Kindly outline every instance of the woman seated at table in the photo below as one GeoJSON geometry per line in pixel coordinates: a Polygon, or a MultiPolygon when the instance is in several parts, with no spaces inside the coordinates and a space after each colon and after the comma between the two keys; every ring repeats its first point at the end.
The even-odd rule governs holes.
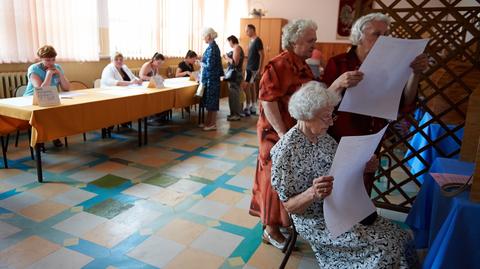
{"type": "Polygon", "coordinates": [[[131,71],[124,63],[124,58],[122,54],[117,51],[112,58],[112,62],[105,67],[102,72],[101,79],[101,87],[118,86],[127,86],[135,84],[137,85],[141,85],[142,81],[134,75],[131,71]]]}
{"type": "MultiPolygon", "coordinates": [[[[46,45],[38,49],[37,54],[41,61],[37,63],[30,65],[27,72],[28,82],[27,87],[24,93],[24,96],[32,96],[34,93],[34,88],[39,88],[49,86],[60,87],[61,90],[66,91],[70,90],[70,82],[64,74],[64,72],[60,65],[55,63],[57,54],[55,50],[52,46],[46,45]]],[[[58,138],[52,142],[56,147],[60,147],[64,145],[58,138]]]]}
{"type": "MultiPolygon", "coordinates": [[[[310,243],[321,268],[411,268],[417,266],[417,259],[410,236],[390,221],[379,216],[369,225],[357,224],[349,231],[335,238],[327,230],[323,213],[323,199],[332,193],[333,177],[328,175],[337,147],[337,143],[330,135],[326,134],[328,127],[333,124],[332,113],[341,98],[334,93],[325,89],[321,83],[312,81],[305,84],[291,98],[289,102],[289,113],[297,120],[297,124],[287,132],[271,150],[272,166],[271,174],[272,186],[277,192],[286,210],[290,213],[298,233],[310,243]]],[[[373,159],[366,164],[365,170],[374,171],[379,160],[373,159]]]]}
{"type": "Polygon", "coordinates": [[[55,63],[57,54],[55,50],[52,46],[46,45],[38,49],[37,54],[41,61],[33,64],[29,66],[27,73],[28,80],[28,84],[23,96],[32,96],[34,92],[34,88],[38,88],[48,86],[60,87],[63,91],[68,91],[70,88],[70,83],[64,74],[64,72],[60,65],[55,63]]]}
{"type": "Polygon", "coordinates": [[[189,77],[194,71],[194,64],[197,59],[197,55],[194,51],[190,50],[189,50],[186,55],[184,60],[178,64],[176,71],[175,77],[189,77]]]}
{"type": "Polygon", "coordinates": [[[151,60],[143,64],[140,70],[139,75],[140,79],[144,81],[148,81],[154,76],[158,74],[158,68],[164,63],[165,59],[163,55],[159,53],[156,52],[153,56],[151,60]]]}

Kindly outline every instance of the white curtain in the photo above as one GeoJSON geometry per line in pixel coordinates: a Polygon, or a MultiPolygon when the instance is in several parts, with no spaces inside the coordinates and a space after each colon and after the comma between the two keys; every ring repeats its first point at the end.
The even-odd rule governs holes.
{"type": "Polygon", "coordinates": [[[201,54],[206,47],[201,36],[202,28],[211,26],[218,34],[217,43],[221,49],[228,50],[227,36],[234,34],[238,37],[240,29],[240,18],[248,16],[248,0],[142,0],[138,1],[122,0],[108,0],[110,54],[118,51],[128,58],[149,58],[156,52],[173,57],[183,57],[189,49],[201,54]]]}
{"type": "Polygon", "coordinates": [[[0,63],[27,62],[32,62],[36,60],[36,50],[43,45],[52,45],[58,53],[57,59],[65,61],[91,61],[99,59],[99,44],[97,0],[0,0],[0,63]]]}

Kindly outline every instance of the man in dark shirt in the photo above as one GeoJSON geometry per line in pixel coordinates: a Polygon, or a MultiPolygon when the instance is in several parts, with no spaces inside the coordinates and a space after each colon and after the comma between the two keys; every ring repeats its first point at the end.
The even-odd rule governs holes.
{"type": "Polygon", "coordinates": [[[257,97],[256,95],[257,91],[256,87],[255,80],[258,74],[261,73],[261,69],[263,64],[264,54],[263,45],[262,41],[256,34],[256,29],[254,25],[248,24],[245,30],[246,34],[250,39],[248,51],[248,56],[246,70],[246,84],[245,88],[246,98],[246,106],[244,109],[244,113],[247,117],[251,114],[256,114],[256,103],[257,97]]]}

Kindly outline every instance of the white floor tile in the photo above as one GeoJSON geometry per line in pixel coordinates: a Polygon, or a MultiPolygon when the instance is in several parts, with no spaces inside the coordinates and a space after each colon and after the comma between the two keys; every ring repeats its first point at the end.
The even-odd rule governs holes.
{"type": "Polygon", "coordinates": [[[153,235],[147,239],[127,254],[129,256],[136,259],[154,266],[161,267],[165,266],[167,264],[185,248],[185,246],[170,240],[163,238],[159,236],[153,235]]]}
{"type": "Polygon", "coordinates": [[[168,187],[168,189],[174,190],[178,192],[188,193],[189,194],[197,192],[205,186],[205,184],[184,179],[180,179],[180,180],[168,187]]]}
{"type": "Polygon", "coordinates": [[[17,212],[26,207],[30,206],[44,200],[39,197],[33,194],[26,192],[24,192],[10,197],[6,199],[0,201],[0,207],[2,207],[11,211],[17,212]]]}
{"type": "Polygon", "coordinates": [[[243,239],[243,237],[226,232],[216,229],[210,228],[199,236],[196,240],[192,242],[191,247],[195,248],[220,256],[225,257],[229,257],[238,245],[243,239]]]}
{"type": "Polygon", "coordinates": [[[85,212],[81,212],[53,226],[53,228],[57,229],[70,234],[80,237],[84,234],[107,220],[106,218],[101,217],[85,212]]]}
{"type": "Polygon", "coordinates": [[[160,214],[162,213],[148,209],[139,205],[136,205],[131,208],[125,211],[111,219],[111,220],[115,222],[120,223],[127,225],[136,229],[143,227],[147,225],[162,215],[160,214]]]}
{"type": "Polygon", "coordinates": [[[253,187],[253,177],[246,177],[238,175],[234,177],[227,182],[228,184],[232,185],[246,189],[251,190],[253,187]]]}
{"type": "Polygon", "coordinates": [[[218,219],[222,216],[228,211],[230,207],[227,205],[213,201],[205,200],[201,200],[187,211],[193,213],[197,214],[216,219],[218,219]]]}
{"type": "Polygon", "coordinates": [[[67,268],[72,269],[81,268],[93,260],[93,258],[75,251],[65,248],[61,248],[55,252],[45,257],[28,267],[28,269],[33,269],[56,268],[67,268]]]}
{"type": "Polygon", "coordinates": [[[5,222],[1,221],[0,222],[0,240],[18,232],[22,230],[5,222]]]}
{"type": "Polygon", "coordinates": [[[123,191],[122,193],[129,195],[135,196],[137,197],[146,199],[153,195],[158,193],[162,191],[163,188],[161,187],[149,184],[139,183],[123,191]]]}
{"type": "Polygon", "coordinates": [[[56,196],[56,197],[51,200],[53,200],[57,202],[65,204],[70,206],[74,206],[79,204],[83,202],[96,196],[96,194],[91,192],[86,191],[81,189],[76,188],[74,189],[69,191],[56,196]]]}

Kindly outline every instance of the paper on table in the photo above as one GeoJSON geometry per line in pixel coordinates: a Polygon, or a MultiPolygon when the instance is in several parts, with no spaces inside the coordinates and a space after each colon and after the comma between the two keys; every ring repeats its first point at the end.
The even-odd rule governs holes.
{"type": "Polygon", "coordinates": [[[339,107],[339,111],[344,111],[394,120],[397,118],[400,100],[405,85],[412,71],[410,64],[417,56],[423,52],[429,40],[427,39],[410,40],[381,36],[376,42],[359,69],[364,75],[363,80],[356,86],[346,90],[344,97],[339,107]]]}
{"type": "Polygon", "coordinates": [[[127,96],[141,94],[146,93],[148,90],[145,88],[138,88],[140,87],[134,88],[130,88],[114,86],[115,87],[106,87],[101,90],[97,91],[100,93],[109,94],[119,96],[127,96]]]}
{"type": "Polygon", "coordinates": [[[9,98],[0,99],[0,104],[2,104],[16,106],[20,107],[25,106],[31,106],[32,104],[32,100],[33,96],[25,96],[21,97],[9,98]]]}
{"type": "MultiPolygon", "coordinates": [[[[464,184],[469,180],[470,176],[454,174],[446,173],[429,173],[438,184],[439,186],[443,186],[450,183],[457,183],[464,184]]],[[[472,182],[468,183],[472,185],[472,182]]]]}
{"type": "Polygon", "coordinates": [[[60,98],[65,97],[73,97],[77,96],[86,95],[87,93],[79,91],[70,91],[66,92],[63,92],[59,93],[60,98]]]}
{"type": "Polygon", "coordinates": [[[387,128],[387,126],[376,134],[361,136],[348,136],[342,137],[339,144],[331,167],[330,174],[334,177],[332,194],[327,196],[324,201],[324,214],[326,225],[332,236],[336,237],[348,231],[357,223],[372,213],[376,210],[364,187],[363,177],[365,166],[372,156],[387,128]]]}

